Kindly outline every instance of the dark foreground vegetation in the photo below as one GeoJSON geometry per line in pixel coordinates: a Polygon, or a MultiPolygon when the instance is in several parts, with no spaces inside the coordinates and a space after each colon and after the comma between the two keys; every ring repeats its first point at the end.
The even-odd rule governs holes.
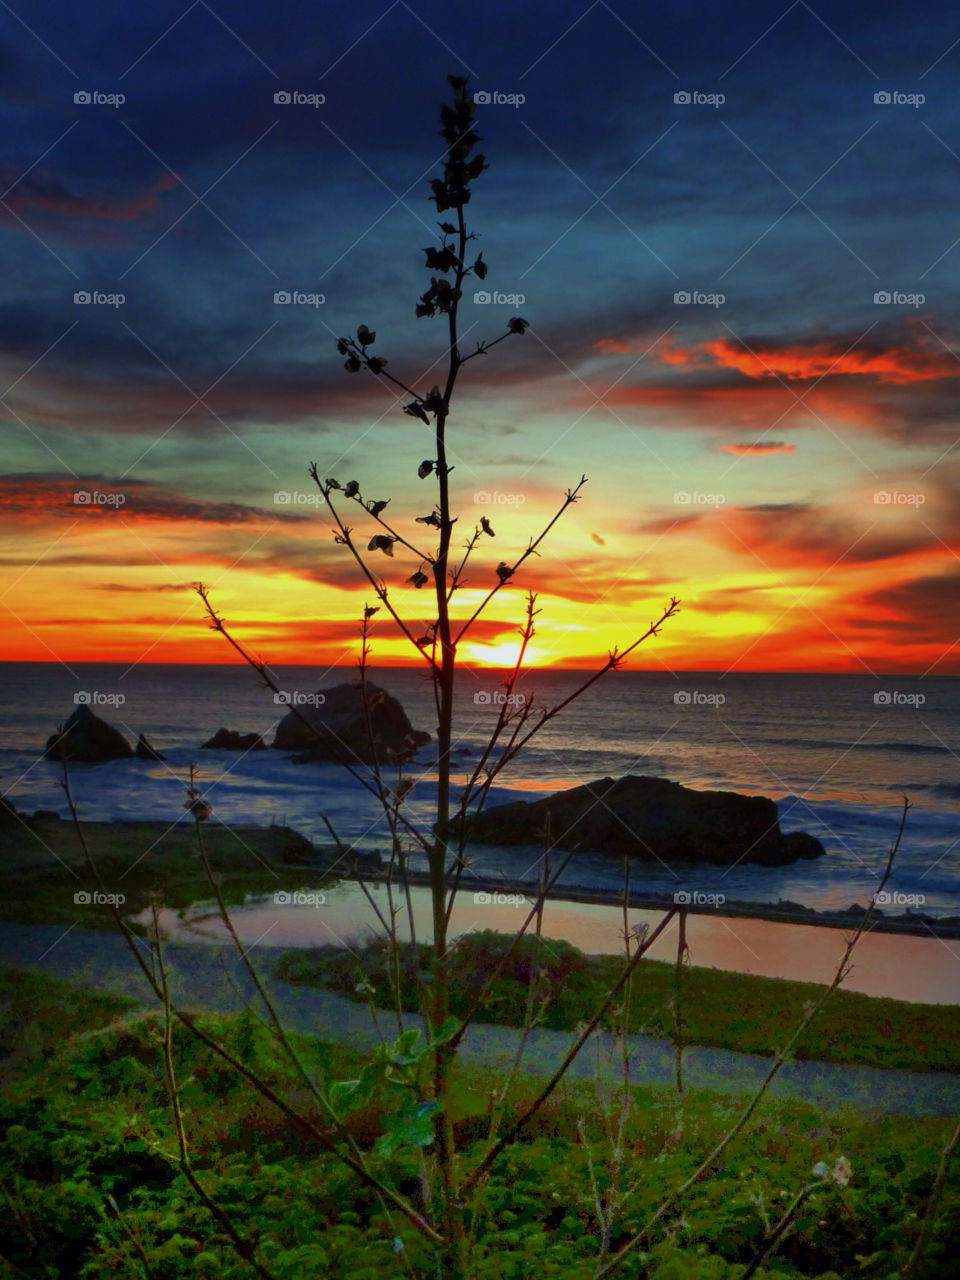
{"type": "MultiPolygon", "coordinates": [[[[255,1273],[237,1254],[214,1215],[193,1195],[180,1170],[160,1047],[163,1017],[115,997],[89,995],[62,982],[16,969],[1,976],[3,1104],[0,1108],[0,1275],[50,1278],[161,1277],[248,1277],[255,1273]]],[[[662,1241],[624,1262],[621,1275],[657,1280],[735,1280],[821,1162],[849,1161],[847,1184],[822,1183],[805,1199],[768,1261],[754,1273],[770,1280],[892,1278],[908,1256],[953,1122],[823,1113],[808,1104],[787,1100],[767,1103],[746,1134],[687,1200],[662,1241]]],[[[200,1043],[177,1029],[175,1048],[193,1170],[215,1202],[227,1210],[276,1280],[392,1280],[400,1275],[433,1277],[430,1250],[405,1220],[393,1214],[340,1163],[293,1129],[200,1043]]],[[[590,1084],[570,1081],[545,1103],[469,1205],[476,1280],[537,1276],[589,1280],[598,1249],[597,1198],[610,1195],[605,1111],[611,1103],[590,1084]]],[[[681,1102],[673,1092],[637,1087],[622,1143],[625,1158],[617,1178],[626,1197],[611,1242],[635,1229],[711,1148],[736,1115],[737,1100],[693,1090],[681,1102]]],[[[203,1025],[323,1126],[305,1090],[262,1025],[248,1014],[238,1019],[204,1017],[203,1025]]],[[[469,1170],[484,1155],[497,1079],[490,1073],[457,1068],[451,1098],[458,1157],[469,1170]]],[[[416,1198],[422,1157],[432,1159],[431,1149],[399,1146],[387,1155],[377,1147],[386,1100],[376,1097],[350,1114],[353,1132],[378,1173],[416,1198]]],[[[956,1275],[954,1248],[960,1229],[960,1179],[950,1171],[920,1279],[945,1280],[956,1275]]],[[[299,1037],[296,1044],[311,1074],[325,1083],[357,1074],[361,1059],[343,1047],[299,1037]]],[[[532,1097],[540,1082],[521,1076],[510,1097],[508,1120],[532,1097]]]]}

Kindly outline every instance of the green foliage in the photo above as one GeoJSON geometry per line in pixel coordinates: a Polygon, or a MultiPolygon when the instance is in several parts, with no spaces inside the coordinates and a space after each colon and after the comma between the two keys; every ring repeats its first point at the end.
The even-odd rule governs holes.
{"type": "MultiPolygon", "coordinates": [[[[842,991],[835,992],[799,1044],[794,1056],[852,1065],[960,1073],[960,1007],[914,1004],[842,991]]],[[[820,997],[822,987],[693,966],[685,970],[683,986],[684,1042],[770,1056],[781,1048],[790,1030],[801,1022],[807,1003],[820,997]]],[[[599,1004],[622,972],[621,957],[589,956],[562,940],[524,936],[478,1015],[478,1020],[517,1026],[523,1023],[528,988],[535,973],[539,1026],[572,1031],[599,1004]]],[[[333,946],[286,952],[277,963],[275,975],[291,982],[328,988],[355,1000],[368,999],[370,984],[380,1005],[394,1004],[394,967],[385,939],[372,939],[358,955],[333,946]]],[[[493,965],[510,943],[512,936],[485,929],[459,938],[451,951],[451,1010],[462,1017],[480,992],[493,965]]],[[[631,1030],[669,1039],[673,1032],[673,964],[645,959],[633,977],[628,1024],[631,1030]]],[[[432,949],[425,944],[401,946],[401,1004],[409,1012],[420,1008],[421,991],[417,975],[430,966],[432,949]]],[[[603,1025],[619,1028],[617,1008],[612,1008],[603,1025]]]]}
{"type": "MultiPolygon", "coordinates": [[[[248,1280],[251,1273],[179,1171],[160,1058],[159,1017],[142,1015],[103,1027],[106,1010],[93,1001],[55,1055],[40,1051],[7,1066],[7,1087],[0,1108],[0,1232],[5,1260],[35,1280],[98,1280],[143,1272],[130,1235],[140,1243],[158,1280],[248,1280]]],[[[787,1100],[770,1104],[667,1224],[665,1236],[623,1264],[625,1280],[736,1280],[767,1232],[812,1176],[813,1165],[848,1159],[854,1174],[847,1186],[821,1185],[806,1201],[758,1280],[888,1280],[910,1251],[951,1122],[825,1115],[812,1105],[787,1100]]],[[[396,1280],[404,1254],[416,1275],[436,1274],[432,1250],[343,1165],[287,1124],[184,1029],[175,1030],[174,1045],[194,1168],[206,1189],[259,1247],[259,1258],[281,1280],[319,1274],[330,1280],[396,1280]]],[[[498,1161],[470,1205],[471,1279],[589,1280],[600,1246],[589,1157],[602,1195],[611,1187],[603,1124],[591,1085],[571,1081],[555,1094],[498,1161]]],[[[368,1057],[303,1037],[295,1039],[309,1073],[329,1087],[372,1080],[371,1089],[341,1093],[342,1114],[378,1176],[410,1196],[421,1156],[433,1171],[432,1104],[413,1086],[432,1049],[411,1030],[368,1057]]],[[[720,1095],[692,1090],[682,1103],[668,1092],[636,1088],[617,1189],[627,1198],[610,1240],[614,1250],[694,1168],[732,1121],[736,1104],[720,1095]]],[[[252,1018],[207,1018],[200,1023],[319,1124],[324,1122],[268,1031],[252,1018]]],[[[461,1162],[467,1172],[487,1151],[492,1073],[458,1067],[450,1101],[461,1162]]],[[[952,1170],[933,1235],[923,1280],[953,1280],[953,1242],[960,1233],[960,1176],[952,1170]]],[[[63,985],[38,977],[31,988],[40,1018],[68,994],[63,985]]],[[[504,1124],[534,1097],[542,1082],[520,1075],[504,1124]]],[[[451,1020],[437,1038],[450,1038],[457,1024],[451,1020]]]]}

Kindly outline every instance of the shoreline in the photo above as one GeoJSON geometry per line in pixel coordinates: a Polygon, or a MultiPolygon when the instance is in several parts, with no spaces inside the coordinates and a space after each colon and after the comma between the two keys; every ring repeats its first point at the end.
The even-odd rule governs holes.
{"type": "MultiPolygon", "coordinates": [[[[866,907],[826,912],[782,900],[777,904],[729,899],[718,905],[685,904],[688,915],[703,915],[709,918],[745,918],[769,922],[847,930],[858,928],[866,907]]],[[[960,916],[938,918],[908,911],[898,916],[884,916],[881,908],[875,906],[868,931],[906,936],[960,939],[960,916]]],[[[557,885],[547,896],[546,901],[569,902],[612,907],[622,907],[623,893],[577,885],[557,885]]],[[[459,893],[477,892],[506,895],[523,895],[533,904],[537,888],[536,882],[487,877],[473,873],[468,891],[461,885],[459,893]]],[[[638,910],[666,910],[678,905],[672,896],[631,890],[628,896],[628,908],[638,910]]],[[[341,875],[344,880],[386,882],[389,877],[385,869],[341,875]]],[[[407,879],[411,885],[430,887],[430,873],[407,870],[407,879]]],[[[300,864],[294,870],[324,874],[325,863],[312,865],[300,864]]],[[[449,874],[446,880],[447,888],[453,888],[449,874]]]]}
{"type": "MultiPolygon", "coordinates": [[[[370,852],[356,850],[366,868],[337,870],[345,856],[317,845],[291,827],[280,824],[235,823],[228,826],[216,822],[204,828],[218,870],[242,873],[256,870],[250,864],[250,854],[263,873],[334,877],[345,880],[384,883],[390,878],[382,856],[379,866],[369,865],[370,852]]],[[[5,852],[12,856],[7,866],[0,862],[0,880],[18,879],[38,870],[38,849],[55,853],[61,864],[80,863],[71,821],[54,814],[31,815],[18,811],[14,822],[2,827],[11,838],[5,852]]],[[[856,929],[862,922],[865,904],[829,911],[782,899],[775,903],[729,898],[717,904],[686,902],[687,917],[744,919],[843,930],[856,929]]],[[[92,840],[119,862],[125,862],[132,850],[124,835],[137,837],[168,866],[189,857],[194,846],[193,826],[185,818],[171,824],[156,820],[82,821],[92,840]]],[[[898,915],[886,915],[883,907],[874,907],[868,932],[900,936],[960,940],[960,915],[938,917],[908,909],[898,915]]],[[[471,870],[469,886],[460,885],[461,902],[473,893],[519,895],[534,901],[538,885],[529,879],[498,876],[471,870]]],[[[546,900],[622,908],[623,891],[564,882],[554,887],[546,900]]],[[[674,895],[631,889],[627,904],[633,910],[663,911],[678,905],[674,895]]],[[[410,886],[429,887],[428,871],[407,869],[410,886]]],[[[524,851],[506,846],[483,846],[507,854],[524,851]]],[[[447,889],[452,888],[452,873],[446,876],[447,889]]]]}

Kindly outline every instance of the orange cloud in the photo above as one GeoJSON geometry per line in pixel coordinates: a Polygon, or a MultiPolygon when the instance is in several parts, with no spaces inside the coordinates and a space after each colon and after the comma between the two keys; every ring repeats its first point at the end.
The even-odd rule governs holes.
{"type": "Polygon", "coordinates": [[[761,442],[745,443],[729,442],[720,445],[721,451],[741,456],[752,455],[764,455],[774,453],[795,453],[796,445],[783,442],[761,442]]]}
{"type": "Polygon", "coordinates": [[[882,382],[900,384],[960,376],[960,361],[949,352],[925,347],[920,342],[902,343],[886,348],[864,345],[851,348],[845,340],[787,343],[753,342],[750,347],[726,337],[685,347],[675,344],[669,334],[650,354],[665,364],[705,368],[735,369],[751,379],[780,379],[798,381],[840,376],[871,376],[882,382]]]}

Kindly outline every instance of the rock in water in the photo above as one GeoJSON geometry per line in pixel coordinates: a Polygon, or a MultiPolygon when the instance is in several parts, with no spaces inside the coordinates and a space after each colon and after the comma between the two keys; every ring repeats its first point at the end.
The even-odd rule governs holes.
{"type": "Polygon", "coordinates": [[[560,848],[579,847],[586,852],[603,852],[645,860],[723,865],[741,862],[777,866],[824,855],[825,849],[817,839],[805,833],[781,834],[775,802],[768,798],[721,791],[698,791],[662,778],[629,775],[618,779],[605,778],[534,802],[521,801],[495,807],[470,819],[470,837],[478,842],[505,845],[541,843],[544,826],[549,817],[551,844],[560,848]]]}
{"type": "Polygon", "coordinates": [[[414,729],[400,703],[382,688],[367,681],[365,687],[368,704],[365,715],[359,683],[345,683],[315,694],[317,705],[304,705],[288,712],[277,727],[273,748],[298,751],[297,761],[332,761],[351,764],[372,762],[377,758],[382,764],[401,753],[412,753],[431,738],[429,734],[414,729]]]}
{"type": "Polygon", "coordinates": [[[151,745],[145,735],[142,732],[139,736],[135,754],[140,760],[159,761],[164,761],[165,757],[151,745]]]}
{"type": "Polygon", "coordinates": [[[87,705],[79,705],[67,720],[62,731],[51,735],[46,744],[45,753],[46,759],[86,762],[100,762],[133,756],[133,752],[123,734],[111,725],[94,714],[87,705]]]}
{"type": "Polygon", "coordinates": [[[266,745],[260,735],[253,732],[245,734],[224,728],[220,728],[212,738],[202,744],[201,749],[216,749],[245,751],[266,749],[266,745]]]}

